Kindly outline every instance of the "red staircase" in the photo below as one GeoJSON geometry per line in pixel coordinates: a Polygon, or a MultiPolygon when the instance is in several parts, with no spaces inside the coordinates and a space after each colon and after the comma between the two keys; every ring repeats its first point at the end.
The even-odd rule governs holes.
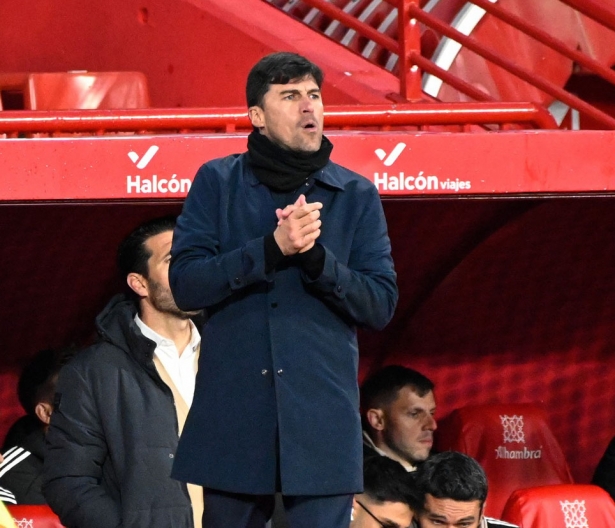
{"type": "Polygon", "coordinates": [[[562,128],[615,128],[612,106],[615,101],[615,74],[610,68],[615,62],[615,1],[549,0],[530,2],[522,0],[374,0],[264,0],[370,61],[399,76],[401,85],[400,96],[407,100],[470,101],[529,101],[547,106],[562,128]]]}

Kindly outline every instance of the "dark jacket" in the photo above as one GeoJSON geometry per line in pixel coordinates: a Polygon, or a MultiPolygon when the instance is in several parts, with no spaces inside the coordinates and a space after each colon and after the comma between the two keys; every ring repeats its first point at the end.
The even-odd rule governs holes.
{"type": "Polygon", "coordinates": [[[67,528],[193,528],[191,504],[185,484],[169,478],[178,440],[178,427],[172,392],[159,377],[152,360],[155,343],[143,336],[134,321],[135,305],[116,296],[96,319],[101,341],[78,355],[62,369],[58,379],[55,407],[47,437],[48,449],[45,460],[43,492],[49,504],[67,528]]]}
{"type": "Polygon", "coordinates": [[[0,487],[12,494],[12,500],[8,495],[0,498],[6,502],[26,505],[45,504],[45,500],[41,492],[43,464],[45,449],[44,431],[40,422],[38,429],[31,433],[21,440],[20,445],[14,446],[3,453],[4,460],[0,465],[0,487]]]}
{"type": "Polygon", "coordinates": [[[287,258],[277,269],[266,272],[264,238],[276,229],[276,204],[269,189],[257,180],[243,154],[215,160],[201,167],[186,200],[174,234],[170,279],[175,300],[182,309],[205,307],[210,318],[202,334],[202,351],[193,403],[181,438],[173,474],[178,478],[220,490],[240,493],[273,494],[278,470],[284,495],[320,495],[353,493],[362,490],[362,450],[357,379],[358,353],[356,326],[383,328],[393,315],[398,293],[382,204],[373,183],[331,161],[289,200],[294,201],[301,191],[309,202],[323,202],[320,242],[324,249],[324,270],[314,281],[303,271],[297,258],[287,258]]]}
{"type": "Polygon", "coordinates": [[[595,471],[592,481],[592,483],[601,487],[607,491],[615,501],[615,438],[613,438],[609,444],[595,471]]]}

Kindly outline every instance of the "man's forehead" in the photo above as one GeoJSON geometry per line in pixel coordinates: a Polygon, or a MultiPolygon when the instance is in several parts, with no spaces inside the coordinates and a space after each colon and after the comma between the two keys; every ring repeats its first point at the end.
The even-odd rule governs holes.
{"type": "Polygon", "coordinates": [[[144,242],[146,246],[152,254],[151,256],[157,256],[159,257],[167,254],[170,250],[172,243],[172,239],[173,231],[168,230],[150,237],[144,242]]]}
{"type": "Polygon", "coordinates": [[[467,501],[459,501],[449,498],[436,498],[429,494],[426,494],[424,507],[425,513],[431,517],[436,517],[444,519],[448,522],[453,523],[458,522],[463,519],[468,520],[472,519],[478,521],[480,517],[481,508],[481,504],[479,500],[467,501]]]}
{"type": "Polygon", "coordinates": [[[298,85],[308,85],[304,87],[311,91],[314,90],[320,90],[316,81],[312,75],[308,75],[302,78],[292,79],[287,83],[282,84],[280,83],[273,83],[269,85],[269,91],[281,92],[289,90],[297,89],[298,85]]]}
{"type": "Polygon", "coordinates": [[[408,385],[403,387],[399,390],[393,403],[397,404],[426,407],[424,406],[430,407],[435,406],[435,397],[433,391],[429,391],[421,396],[413,386],[408,385]]]}

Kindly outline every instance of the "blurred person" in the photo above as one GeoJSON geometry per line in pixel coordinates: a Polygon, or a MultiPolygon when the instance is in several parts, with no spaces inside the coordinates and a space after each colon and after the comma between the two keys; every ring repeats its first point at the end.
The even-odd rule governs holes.
{"type": "Polygon", "coordinates": [[[412,478],[399,463],[385,457],[372,457],[364,462],[364,492],[354,495],[351,516],[350,528],[410,528],[413,517],[413,508],[416,507],[417,497],[412,478]]]}
{"type": "Polygon", "coordinates": [[[47,349],[38,352],[26,366],[20,376],[17,389],[18,399],[27,414],[15,422],[9,431],[5,442],[9,447],[3,451],[0,462],[0,500],[13,504],[46,504],[42,491],[42,476],[45,451],[45,436],[53,410],[53,400],[58,373],[61,367],[74,353],[74,349],[66,349],[58,351],[47,349]]]}
{"type": "Polygon", "coordinates": [[[418,493],[419,501],[416,513],[417,528],[503,528],[508,527],[519,528],[500,520],[485,517],[483,513],[488,490],[487,476],[476,460],[460,452],[447,451],[429,457],[415,472],[415,483],[418,493]]]}
{"type": "Polygon", "coordinates": [[[385,217],[377,189],[369,180],[329,160],[333,145],[323,134],[322,70],[298,54],[282,52],[265,56],[249,72],[246,88],[249,116],[254,129],[248,138],[247,152],[211,161],[199,168],[174,232],[170,281],[176,301],[183,309],[205,308],[209,317],[203,336],[203,347],[195,397],[178,449],[172,476],[206,486],[206,506],[203,525],[207,528],[262,528],[272,514],[275,492],[280,490],[291,528],[347,528],[354,494],[362,488],[361,434],[357,377],[358,354],[357,327],[383,328],[393,316],[398,294],[385,217]]]}
{"type": "Polygon", "coordinates": [[[54,403],[54,411],[47,436],[48,450],[45,460],[43,492],[49,504],[67,528],[115,528],[120,526],[135,528],[191,528],[200,526],[202,511],[202,490],[176,481],[170,475],[180,432],[193,396],[200,341],[199,333],[190,318],[197,313],[180,310],[174,302],[168,283],[168,268],[175,217],[165,217],[147,221],[130,233],[119,246],[117,257],[118,266],[129,288],[132,300],[121,295],[113,298],[96,320],[100,340],[76,356],[60,373],[54,403]]]}
{"type": "Polygon", "coordinates": [[[364,457],[377,455],[386,456],[398,462],[408,471],[414,471],[419,463],[427,459],[433,446],[433,434],[437,427],[435,419],[436,404],[434,394],[434,383],[424,375],[412,369],[398,365],[389,365],[375,372],[366,379],[361,386],[361,405],[363,417],[364,457]]]}
{"type": "Polygon", "coordinates": [[[615,437],[612,438],[596,468],[592,479],[592,483],[601,487],[610,494],[614,501],[615,499],[615,437]]]}

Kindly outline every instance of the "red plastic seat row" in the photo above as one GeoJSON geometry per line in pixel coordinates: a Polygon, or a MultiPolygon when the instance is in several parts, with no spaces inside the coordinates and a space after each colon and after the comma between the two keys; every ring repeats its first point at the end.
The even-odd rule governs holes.
{"type": "Polygon", "coordinates": [[[489,491],[485,508],[486,515],[499,518],[508,499],[515,490],[537,486],[557,484],[569,484],[573,482],[568,466],[561,448],[549,426],[545,412],[539,406],[531,404],[483,405],[465,407],[457,410],[439,424],[437,435],[437,449],[442,450],[451,450],[463,452],[476,459],[486,472],[489,484],[489,491]]]}
{"type": "Polygon", "coordinates": [[[13,505],[7,504],[6,507],[13,517],[18,528],[22,527],[26,528],[64,528],[57,517],[48,505],[13,505]]]}
{"type": "Polygon", "coordinates": [[[150,101],[147,80],[142,72],[93,72],[78,71],[74,72],[28,73],[0,73],[0,90],[9,90],[23,93],[24,108],[28,110],[110,109],[133,108],[146,108],[150,106],[150,101]]]}
{"type": "Polygon", "coordinates": [[[507,503],[503,512],[502,519],[524,528],[611,528],[615,526],[615,504],[607,492],[595,485],[569,484],[537,487],[518,490],[513,493],[507,503]]]}

